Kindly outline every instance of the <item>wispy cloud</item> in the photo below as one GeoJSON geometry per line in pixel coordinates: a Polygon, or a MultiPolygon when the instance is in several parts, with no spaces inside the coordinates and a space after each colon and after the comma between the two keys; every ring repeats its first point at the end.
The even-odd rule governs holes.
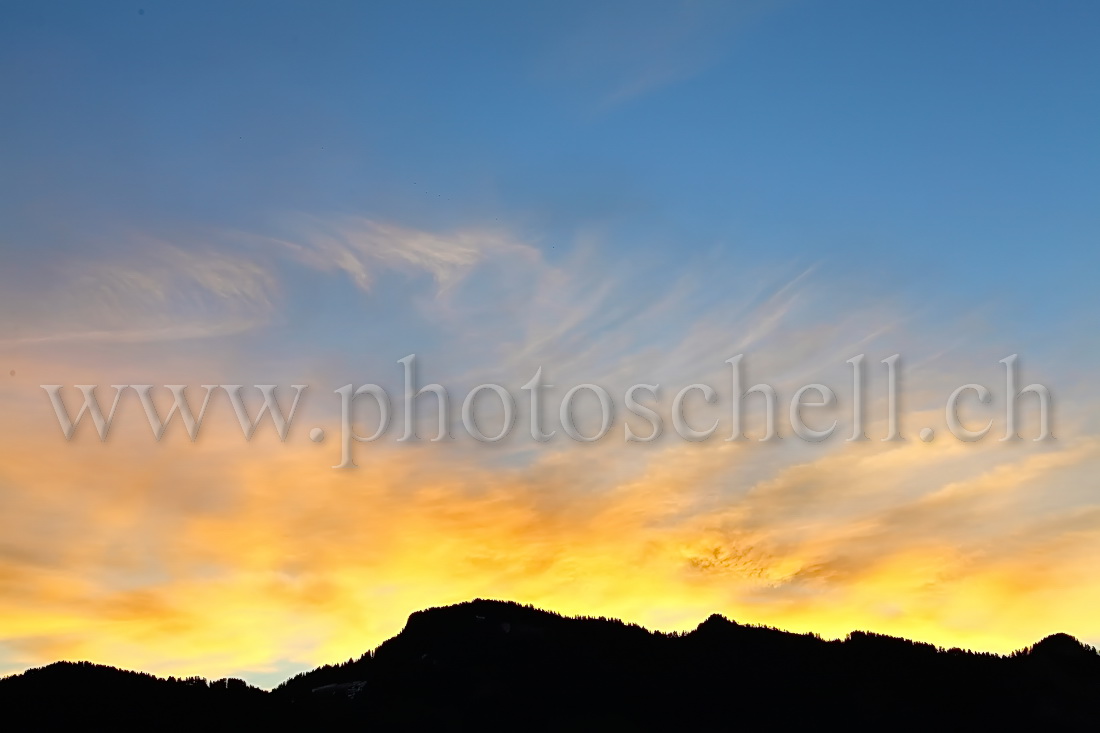
{"type": "Polygon", "coordinates": [[[775,3],[713,3],[687,0],[662,4],[651,12],[638,13],[631,4],[591,9],[578,19],[576,30],[547,51],[542,72],[548,78],[565,78],[589,90],[596,100],[596,109],[605,111],[691,78],[721,60],[729,45],[736,42],[736,31],[770,8],[775,3]]]}
{"type": "Polygon", "coordinates": [[[139,238],[107,252],[43,263],[29,273],[5,272],[0,297],[4,317],[0,324],[0,343],[11,345],[79,341],[114,341],[125,342],[175,340],[236,333],[253,327],[269,318],[278,288],[273,271],[254,260],[211,247],[187,247],[161,240],[139,238]]]}
{"type": "MultiPolygon", "coordinates": [[[[1100,548],[1100,515],[1088,487],[1100,460],[1094,440],[1034,444],[881,442],[883,391],[868,394],[868,442],[807,445],[795,441],[727,443],[723,431],[707,444],[665,440],[646,446],[622,442],[623,415],[607,441],[588,446],[561,441],[541,447],[378,443],[364,446],[360,472],[333,472],[333,443],[242,441],[232,420],[193,444],[177,431],[151,447],[146,424],[118,428],[107,445],[93,439],[62,443],[40,391],[28,397],[13,378],[0,389],[9,405],[0,454],[0,666],[10,671],[65,655],[175,674],[256,674],[286,662],[301,667],[356,655],[396,632],[412,609],[480,596],[509,597],[571,613],[611,614],[666,629],[689,628],[716,610],[740,619],[838,635],[858,627],[1007,652],[1057,628],[1088,637],[1100,589],[1086,560],[1100,548]]],[[[658,410],[668,423],[671,391],[694,382],[712,383],[726,403],[705,416],[728,421],[729,357],[748,352],[750,380],[770,382],[785,402],[800,383],[851,384],[846,359],[865,349],[871,363],[898,350],[915,358],[905,374],[905,434],[942,419],[944,389],[974,380],[984,359],[1000,375],[998,345],[972,342],[953,361],[919,359],[963,335],[913,317],[903,304],[847,298],[848,285],[805,266],[744,267],[735,262],[650,273],[610,256],[592,239],[552,262],[519,233],[489,229],[430,232],[363,217],[299,218],[278,237],[223,235],[223,249],[186,252],[160,243],[91,265],[67,264],[47,290],[64,305],[27,320],[38,339],[112,339],[170,337],[233,322],[230,316],[275,319],[294,306],[280,277],[302,270],[359,294],[391,276],[402,279],[401,303],[432,328],[431,345],[458,377],[451,388],[497,380],[517,387],[542,365],[561,396],[573,383],[599,382],[616,396],[636,381],[659,382],[666,389],[658,410]]],[[[278,353],[264,369],[300,370],[310,355],[278,353]]],[[[309,364],[318,381],[349,379],[331,363],[309,364]]],[[[130,350],[120,347],[114,362],[93,364],[97,376],[125,367],[130,350]]],[[[18,370],[36,375],[58,367],[25,358],[18,370]]],[[[430,339],[413,318],[404,337],[430,339]]],[[[750,434],[761,423],[759,405],[749,408],[750,434]]],[[[5,311],[9,326],[24,322],[17,311],[5,311]]],[[[329,414],[320,423],[337,434],[329,414]]]]}
{"type": "Polygon", "coordinates": [[[534,250],[502,233],[489,230],[461,230],[440,234],[363,217],[345,216],[324,218],[299,216],[290,225],[294,235],[271,240],[285,248],[292,257],[302,264],[323,271],[341,271],[349,275],[358,287],[369,291],[380,270],[392,269],[414,274],[424,272],[431,275],[439,288],[445,290],[486,259],[502,253],[519,253],[529,256],[534,255],[534,250]]]}

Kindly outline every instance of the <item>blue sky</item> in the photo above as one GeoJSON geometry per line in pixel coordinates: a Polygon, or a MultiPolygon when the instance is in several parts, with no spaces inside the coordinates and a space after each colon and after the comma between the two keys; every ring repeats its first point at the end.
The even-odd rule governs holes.
{"type": "Polygon", "coordinates": [[[557,4],[522,8],[501,4],[324,4],[305,12],[300,4],[26,4],[8,7],[2,46],[5,99],[3,217],[12,247],[86,247],[123,223],[152,229],[264,227],[283,211],[359,212],[433,229],[499,219],[563,246],[579,227],[603,227],[623,254],[642,252],[652,258],[728,245],[748,261],[792,257],[841,263],[843,268],[904,272],[912,287],[1004,298],[1011,306],[1033,286],[1047,292],[1040,313],[1090,297],[1098,114],[1095,9],[1085,3],[942,3],[557,4]],[[1055,245],[1074,259],[1035,257],[1055,245]]]}

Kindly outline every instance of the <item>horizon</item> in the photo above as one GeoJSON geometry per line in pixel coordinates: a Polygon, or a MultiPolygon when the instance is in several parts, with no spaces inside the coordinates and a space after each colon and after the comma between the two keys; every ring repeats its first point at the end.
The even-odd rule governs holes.
{"type": "Polygon", "coordinates": [[[1100,401],[1097,176],[1100,166],[1100,6],[1073,2],[874,3],[785,0],[560,3],[152,2],[86,4],[62,1],[0,7],[0,263],[0,676],[67,658],[179,677],[241,678],[263,687],[294,672],[359,655],[398,633],[411,612],[479,597],[501,597],[568,615],[601,615],[664,631],[685,631],[711,615],[836,639],[856,629],[1003,655],[1060,632],[1099,647],[1100,401]]]}
{"type": "MultiPolygon", "coordinates": [[[[811,631],[799,632],[778,628],[764,624],[742,624],[721,614],[714,613],[709,615],[692,628],[684,630],[662,630],[645,627],[625,619],[612,618],[608,620],[626,625],[636,625],[653,635],[672,637],[693,633],[715,617],[741,627],[775,631],[795,635],[809,635],[823,642],[843,642],[860,633],[907,641],[916,644],[931,644],[938,652],[952,651],[926,641],[880,634],[870,629],[855,629],[840,637],[826,637],[811,631]]],[[[556,616],[566,620],[584,621],[589,620],[602,620],[607,618],[588,615],[563,615],[552,610],[500,599],[476,598],[444,606],[434,606],[410,612],[409,616],[482,603],[516,606],[524,609],[556,616]]],[[[248,684],[268,693],[299,675],[327,665],[337,665],[354,661],[377,651],[378,645],[350,657],[321,663],[315,666],[291,672],[284,678],[259,684],[252,680],[244,679],[248,684]]],[[[1065,636],[1083,645],[1079,639],[1063,632],[1053,632],[1032,643],[1006,654],[1001,654],[984,650],[962,648],[961,651],[976,654],[993,654],[1000,658],[1008,658],[1020,652],[1029,651],[1048,639],[1065,636]]],[[[93,664],[110,667],[125,672],[148,673],[143,670],[122,668],[103,662],[88,660],[63,659],[22,671],[0,676],[0,680],[58,664],[93,664]]],[[[405,632],[408,620],[399,632],[385,640],[381,644],[405,632]]],[[[216,678],[200,675],[209,682],[216,682],[216,678]]],[[[154,675],[162,680],[171,675],[154,675]]],[[[1093,652],[1097,651],[1095,647],[1086,645],[1093,652]]]]}

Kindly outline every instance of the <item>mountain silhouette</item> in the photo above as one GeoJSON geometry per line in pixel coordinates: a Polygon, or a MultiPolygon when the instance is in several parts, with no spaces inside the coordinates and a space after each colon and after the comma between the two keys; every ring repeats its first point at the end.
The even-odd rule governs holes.
{"type": "Polygon", "coordinates": [[[568,617],[516,603],[480,600],[413,613],[400,633],[359,658],[298,674],[267,693],[238,680],[168,679],[86,663],[59,663],[0,680],[0,707],[9,718],[40,726],[54,724],[117,728],[353,727],[370,730],[729,730],[765,726],[787,728],[825,723],[859,729],[992,727],[1059,729],[1095,728],[1100,720],[1100,653],[1066,634],[1055,634],[1009,656],[950,649],[869,632],[853,632],[844,640],[826,641],[813,634],[795,634],[768,627],[742,625],[714,614],[689,633],[662,634],[609,618],[568,617]]]}

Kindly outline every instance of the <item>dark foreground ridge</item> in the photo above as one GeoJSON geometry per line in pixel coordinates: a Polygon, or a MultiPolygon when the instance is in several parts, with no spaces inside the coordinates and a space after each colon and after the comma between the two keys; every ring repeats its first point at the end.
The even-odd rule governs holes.
{"type": "Polygon", "coordinates": [[[1100,719],[1100,653],[1070,636],[1058,633],[1007,657],[950,649],[872,633],[854,632],[841,642],[764,627],[740,625],[715,614],[686,634],[661,634],[608,618],[571,618],[509,602],[477,600],[413,613],[402,632],[363,657],[296,675],[268,694],[239,680],[169,679],[87,663],[58,663],[0,680],[0,711],[19,728],[58,725],[120,729],[301,728],[348,727],[370,730],[730,730],[761,726],[785,728],[830,722],[853,729],[991,727],[1095,730],[1100,719]]]}

